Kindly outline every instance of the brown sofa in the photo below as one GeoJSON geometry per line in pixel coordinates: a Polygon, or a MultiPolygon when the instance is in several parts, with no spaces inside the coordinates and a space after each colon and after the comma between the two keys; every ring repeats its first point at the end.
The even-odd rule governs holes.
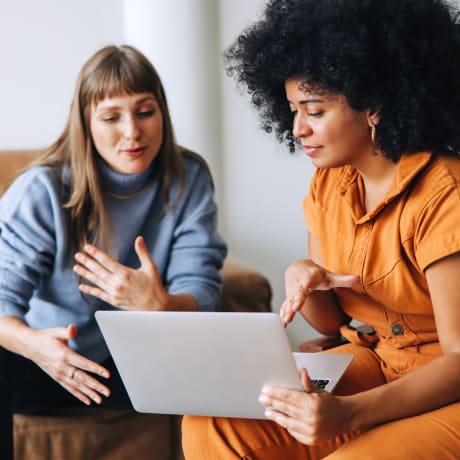
{"type": "MultiPolygon", "coordinates": [[[[180,417],[168,415],[142,414],[132,412],[93,408],[73,409],[67,407],[51,413],[29,416],[16,414],[14,418],[15,460],[145,460],[149,459],[168,460],[178,460],[183,458],[180,443],[180,417]]],[[[220,307],[222,311],[254,311],[265,312],[271,310],[271,288],[267,279],[261,274],[232,261],[226,261],[222,270],[224,282],[222,299],[220,307]]],[[[0,151],[0,196],[23,167],[27,166],[37,151],[29,151],[0,151]]]]}

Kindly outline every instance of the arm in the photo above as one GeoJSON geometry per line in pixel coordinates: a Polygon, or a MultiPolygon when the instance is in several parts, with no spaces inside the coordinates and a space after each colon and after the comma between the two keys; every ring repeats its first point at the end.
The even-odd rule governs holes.
{"type": "Polygon", "coordinates": [[[353,287],[359,280],[358,276],[348,275],[339,275],[329,272],[322,267],[323,260],[318,239],[308,234],[310,260],[299,260],[290,265],[285,273],[286,299],[282,306],[280,314],[286,324],[292,320],[296,312],[300,311],[309,324],[324,335],[338,335],[340,326],[347,323],[351,320],[341,309],[337,303],[333,291],[333,287],[353,287]]]}
{"type": "Polygon", "coordinates": [[[458,280],[460,276],[460,252],[434,263],[425,270],[433,305],[439,338],[444,354],[440,357],[395,381],[367,391],[349,396],[338,397],[315,388],[309,381],[305,369],[301,374],[305,392],[297,392],[284,388],[266,386],[262,392],[260,401],[267,406],[267,417],[287,428],[292,435],[305,444],[312,444],[329,439],[338,434],[430,411],[460,400],[460,331],[458,327],[460,323],[460,293],[458,289],[458,280]]]}
{"type": "Polygon", "coordinates": [[[444,353],[441,357],[393,382],[378,388],[350,397],[346,403],[350,405],[352,412],[351,428],[374,424],[429,411],[459,400],[460,396],[460,330],[458,326],[460,322],[460,293],[458,287],[458,280],[460,276],[460,252],[434,263],[426,269],[426,274],[434,311],[440,343],[444,353]]]}
{"type": "MultiPolygon", "coordinates": [[[[33,361],[37,365],[72,394],[86,404],[90,404],[92,400],[100,404],[102,394],[108,395],[110,390],[86,372],[108,378],[108,372],[101,366],[87,359],[70,349],[67,342],[77,336],[77,328],[72,324],[66,327],[51,327],[42,322],[33,328],[26,324],[25,316],[29,307],[29,302],[40,283],[49,277],[56,257],[56,224],[61,208],[56,197],[61,195],[61,190],[54,177],[46,168],[30,170],[19,177],[3,197],[0,208],[0,346],[33,361]]],[[[50,317],[53,324],[57,309],[50,317]]]]}

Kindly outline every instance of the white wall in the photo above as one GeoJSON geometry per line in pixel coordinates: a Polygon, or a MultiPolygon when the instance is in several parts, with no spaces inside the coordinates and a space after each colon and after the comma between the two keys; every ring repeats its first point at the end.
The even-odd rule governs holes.
{"type": "Polygon", "coordinates": [[[174,124],[177,141],[187,147],[200,153],[209,163],[215,181],[219,202],[222,191],[220,184],[220,164],[221,154],[219,108],[220,104],[219,56],[218,3],[214,0],[176,0],[172,1],[132,0],[124,0],[124,28],[126,41],[141,50],[149,58],[156,68],[164,84],[172,119],[174,124]]]}
{"type": "MultiPolygon", "coordinates": [[[[305,229],[300,205],[313,171],[309,161],[302,157],[292,157],[284,146],[279,146],[273,137],[262,132],[256,115],[247,96],[238,93],[232,80],[225,75],[220,56],[222,51],[259,12],[264,0],[105,0],[0,0],[0,51],[3,59],[0,77],[0,149],[42,147],[52,142],[64,126],[76,76],[81,64],[98,48],[109,43],[131,43],[139,47],[154,63],[165,85],[178,141],[204,155],[210,164],[216,183],[222,231],[228,242],[233,256],[269,276],[274,292],[274,310],[278,309],[284,296],[283,271],[292,260],[306,255],[305,229]]],[[[288,328],[294,346],[303,339],[315,334],[301,319],[288,328]]]]}
{"type": "MultiPolygon", "coordinates": [[[[278,311],[284,298],[284,270],[293,260],[307,256],[306,233],[301,206],[302,200],[307,191],[313,169],[309,160],[300,155],[292,156],[286,146],[278,144],[273,134],[269,135],[260,129],[256,113],[250,104],[248,95],[236,91],[235,82],[222,73],[222,98],[221,112],[223,139],[222,178],[224,185],[224,223],[225,235],[233,253],[236,257],[266,274],[270,278],[274,293],[273,309],[278,311]]],[[[226,48],[245,27],[258,17],[265,2],[261,0],[234,0],[230,2],[223,0],[220,4],[220,24],[222,49],[226,48]]],[[[302,340],[318,335],[299,317],[287,329],[294,347],[302,340]]]]}
{"type": "Polygon", "coordinates": [[[2,58],[0,77],[0,148],[33,148],[46,146],[56,138],[64,127],[76,77],[83,62],[98,48],[111,42],[119,43],[123,37],[121,0],[0,0],[0,54],[2,58]]]}

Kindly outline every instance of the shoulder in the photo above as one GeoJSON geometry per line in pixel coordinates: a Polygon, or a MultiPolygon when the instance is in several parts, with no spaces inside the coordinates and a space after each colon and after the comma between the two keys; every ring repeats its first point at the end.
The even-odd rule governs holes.
{"type": "Polygon", "coordinates": [[[460,156],[452,154],[434,154],[431,161],[423,171],[418,180],[415,181],[412,194],[414,196],[424,197],[420,202],[427,203],[433,200],[438,200],[447,195],[453,195],[453,198],[459,199],[460,185],[460,156]]]}
{"type": "Polygon", "coordinates": [[[400,218],[400,229],[404,237],[408,242],[413,240],[414,251],[420,266],[423,270],[429,265],[435,261],[459,251],[460,245],[460,229],[458,225],[460,218],[460,158],[454,155],[434,154],[431,161],[415,181],[407,200],[400,218]]]}
{"type": "Polygon", "coordinates": [[[441,179],[441,186],[445,185],[450,184],[458,186],[460,179],[460,155],[454,154],[440,154],[434,156],[433,163],[429,169],[430,172],[438,178],[441,179]]]}
{"type": "Polygon", "coordinates": [[[203,180],[209,181],[212,187],[214,188],[212,176],[210,169],[206,161],[202,156],[195,152],[181,147],[181,154],[183,159],[185,179],[187,183],[190,179],[196,178],[195,179],[199,178],[203,180]]]}
{"type": "Polygon", "coordinates": [[[62,192],[63,188],[59,170],[46,166],[36,166],[28,169],[23,172],[14,180],[1,199],[1,206],[4,212],[8,209],[16,208],[21,204],[22,208],[25,205],[32,206],[37,205],[44,206],[50,202],[62,199],[62,192]]]}

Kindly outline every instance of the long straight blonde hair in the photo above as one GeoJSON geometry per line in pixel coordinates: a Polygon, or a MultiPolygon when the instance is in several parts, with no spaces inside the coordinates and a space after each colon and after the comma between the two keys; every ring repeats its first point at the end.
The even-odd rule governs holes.
{"type": "Polygon", "coordinates": [[[109,249],[111,241],[111,227],[105,207],[96,162],[96,152],[90,132],[90,115],[91,107],[106,98],[129,94],[148,92],[153,94],[156,98],[163,117],[163,141],[156,160],[156,170],[163,176],[163,192],[166,212],[172,203],[168,202],[172,178],[177,177],[179,181],[179,191],[175,201],[179,198],[183,190],[183,170],[182,151],[176,144],[165,93],[159,75],[149,60],[135,48],[127,45],[118,46],[110,45],[101,49],[88,59],[79,72],[66,126],[58,139],[33,162],[32,166],[49,166],[54,167],[61,165],[70,169],[70,188],[67,192],[68,199],[65,205],[70,211],[70,223],[75,249],[82,248],[85,243],[90,242],[105,250],[109,249]]]}

